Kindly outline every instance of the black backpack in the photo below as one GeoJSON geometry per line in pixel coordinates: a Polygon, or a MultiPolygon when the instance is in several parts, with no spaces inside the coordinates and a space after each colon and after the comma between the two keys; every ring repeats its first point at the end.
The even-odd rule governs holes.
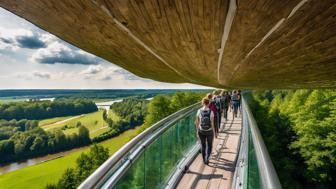
{"type": "Polygon", "coordinates": [[[214,98],[215,105],[217,110],[220,111],[222,110],[222,98],[218,96],[214,98]]]}
{"type": "Polygon", "coordinates": [[[209,130],[213,129],[211,127],[211,121],[210,117],[211,115],[211,111],[210,109],[208,110],[201,110],[201,117],[200,130],[206,131],[209,130]]]}
{"type": "Polygon", "coordinates": [[[230,96],[228,95],[224,95],[223,97],[222,95],[223,103],[223,107],[228,107],[229,106],[230,96]]]}

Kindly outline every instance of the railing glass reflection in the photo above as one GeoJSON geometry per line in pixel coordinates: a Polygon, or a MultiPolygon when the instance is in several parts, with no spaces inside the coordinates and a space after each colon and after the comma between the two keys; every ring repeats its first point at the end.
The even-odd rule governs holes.
{"type": "Polygon", "coordinates": [[[163,188],[179,162],[190,149],[195,145],[197,141],[194,124],[195,116],[195,111],[189,115],[181,119],[163,133],[152,143],[147,147],[145,149],[140,156],[131,167],[119,181],[116,185],[116,189],[141,188],[163,188]]]}

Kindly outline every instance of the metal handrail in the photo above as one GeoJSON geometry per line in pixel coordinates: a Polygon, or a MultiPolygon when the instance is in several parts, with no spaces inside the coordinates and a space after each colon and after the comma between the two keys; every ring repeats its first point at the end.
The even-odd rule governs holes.
{"type": "Polygon", "coordinates": [[[148,145],[154,141],[159,135],[169,128],[176,122],[187,115],[191,113],[200,107],[202,103],[197,103],[176,112],[169,116],[156,123],[135,137],[115,153],[106,161],[93,173],[77,188],[81,189],[98,188],[106,179],[106,178],[114,167],[119,165],[117,164],[127,156],[132,157],[126,164],[121,165],[118,168],[115,180],[118,180],[123,173],[129,168],[132,160],[136,158],[143,151],[144,147],[148,145]],[[130,150],[132,153],[130,154],[130,150]]]}
{"type": "MultiPolygon", "coordinates": [[[[244,122],[244,124],[248,124],[249,128],[254,147],[259,170],[260,174],[262,187],[266,189],[282,189],[282,187],[279,180],[276,172],[268,152],[261,135],[256,122],[252,113],[247,103],[245,98],[243,96],[242,100],[243,106],[245,113],[244,119],[248,119],[244,122]]],[[[244,128],[248,128],[248,127],[244,127],[244,128]]]]}
{"type": "MultiPolygon", "coordinates": [[[[243,183],[246,178],[247,173],[248,157],[248,147],[249,143],[248,132],[248,126],[246,118],[245,120],[246,115],[246,111],[242,111],[242,121],[243,119],[240,139],[240,143],[238,152],[238,156],[236,160],[236,165],[234,174],[232,182],[232,189],[235,189],[242,188],[243,183]]],[[[245,104],[242,104],[242,109],[244,109],[245,104]]]]}

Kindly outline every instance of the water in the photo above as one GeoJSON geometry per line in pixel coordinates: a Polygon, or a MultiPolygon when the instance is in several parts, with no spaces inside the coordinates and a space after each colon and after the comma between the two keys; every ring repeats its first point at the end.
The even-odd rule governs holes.
{"type": "Polygon", "coordinates": [[[13,171],[17,170],[30,166],[46,162],[54,159],[61,158],[72,153],[86,147],[81,147],[79,148],[78,148],[62,152],[51,154],[39,157],[29,159],[18,162],[11,163],[7,164],[0,164],[0,175],[3,174],[13,171]]]}
{"type": "Polygon", "coordinates": [[[123,101],[123,99],[120,99],[116,100],[104,102],[95,103],[98,109],[106,109],[107,111],[109,110],[111,105],[114,103],[123,101]]]}

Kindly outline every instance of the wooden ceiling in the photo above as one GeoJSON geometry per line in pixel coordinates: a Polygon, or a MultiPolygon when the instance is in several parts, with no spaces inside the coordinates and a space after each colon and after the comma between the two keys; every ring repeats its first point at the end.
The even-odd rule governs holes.
{"type": "Polygon", "coordinates": [[[103,58],[128,70],[139,76],[160,81],[182,83],[192,83],[217,87],[242,88],[336,88],[336,0],[330,0],[190,0],[59,0],[55,1],[45,0],[0,0],[0,6],[26,19],[41,28],[82,49],[103,58]]]}

